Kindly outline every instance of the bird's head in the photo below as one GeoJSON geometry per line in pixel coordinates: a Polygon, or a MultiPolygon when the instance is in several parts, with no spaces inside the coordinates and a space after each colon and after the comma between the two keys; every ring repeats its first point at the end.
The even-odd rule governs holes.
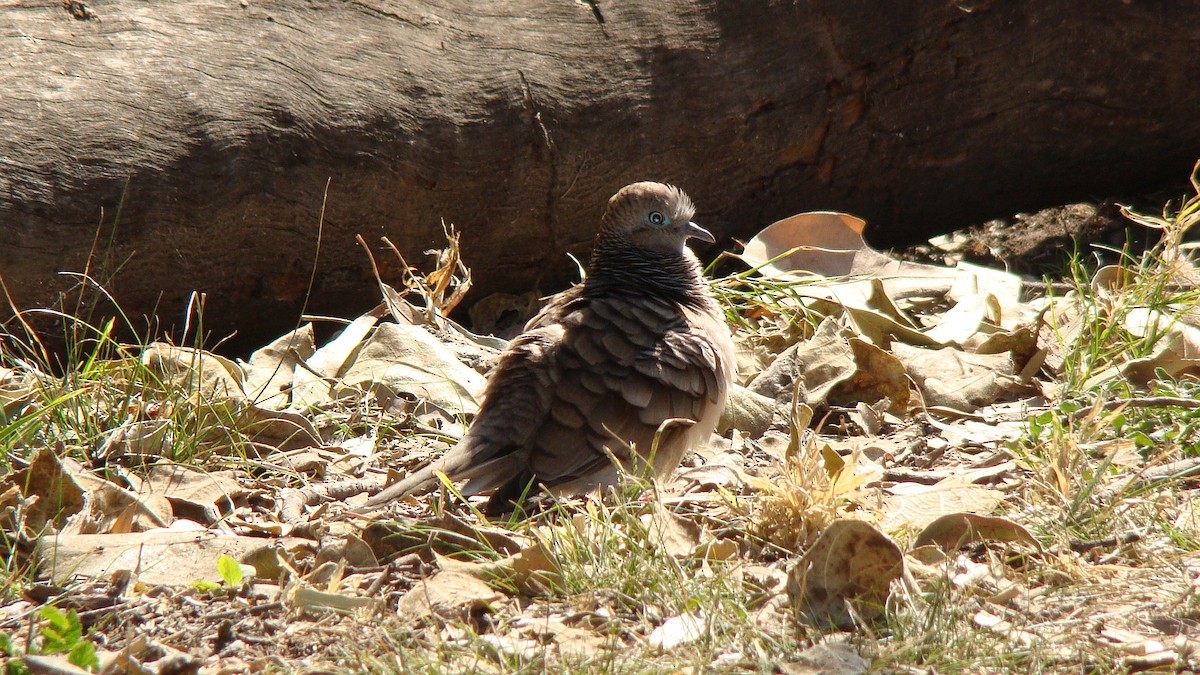
{"type": "Polygon", "coordinates": [[[639,182],[628,185],[617,192],[609,201],[602,219],[601,237],[614,236],[624,237],[637,246],[647,249],[680,252],[688,238],[696,238],[712,243],[716,241],[711,233],[691,221],[696,209],[689,197],[681,190],[673,186],[655,182],[639,182]]]}

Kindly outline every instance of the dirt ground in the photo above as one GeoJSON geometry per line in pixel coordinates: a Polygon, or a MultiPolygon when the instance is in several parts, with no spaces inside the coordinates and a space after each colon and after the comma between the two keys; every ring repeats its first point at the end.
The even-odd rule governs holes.
{"type": "MultiPolygon", "coordinates": [[[[367,623],[345,613],[327,612],[318,602],[289,616],[284,606],[299,604],[284,597],[287,590],[271,584],[250,585],[241,594],[222,589],[158,587],[127,595],[129,576],[115,576],[107,582],[68,590],[40,584],[25,590],[25,600],[0,609],[0,628],[18,624],[25,613],[54,597],[59,608],[76,610],[99,648],[132,650],[133,635],[154,635],[146,650],[156,650],[159,672],[175,673],[196,672],[210,655],[221,665],[207,672],[266,671],[332,672],[347,668],[431,669],[435,664],[377,662],[375,651],[403,632],[412,647],[453,643],[438,632],[409,632],[404,616],[390,616],[367,623]]],[[[1156,234],[1125,219],[1115,203],[1088,204],[1080,203],[996,220],[936,238],[933,242],[890,252],[900,259],[951,266],[960,260],[1005,269],[1029,278],[1054,283],[1067,277],[1072,255],[1097,256],[1102,263],[1117,262],[1127,242],[1135,254],[1154,244],[1156,234]]],[[[913,483],[933,483],[970,468],[984,472],[1007,458],[967,443],[972,452],[930,446],[931,430],[914,421],[892,435],[887,453],[892,461],[885,479],[913,483]]],[[[607,606],[598,599],[596,607],[562,607],[545,603],[525,606],[516,598],[497,598],[492,603],[505,609],[482,618],[471,616],[480,634],[508,632],[527,642],[568,642],[577,632],[589,640],[599,639],[582,628],[607,606]],[[520,632],[533,625],[549,624],[553,616],[556,635],[531,638],[520,632]]],[[[392,605],[419,582],[438,570],[435,557],[409,554],[384,565],[350,565],[351,574],[342,579],[343,567],[331,573],[342,586],[368,588],[367,598],[392,605]]],[[[651,623],[664,623],[640,617],[604,634],[616,644],[637,645],[652,639],[651,623]]],[[[1139,610],[1155,620],[1170,618],[1157,612],[1164,600],[1153,594],[1169,585],[1144,582],[1148,598],[1139,610]]],[[[1015,465],[988,479],[1000,487],[1016,488],[1015,465]]],[[[756,466],[753,454],[732,445],[725,454],[756,466]]],[[[1022,411],[1010,411],[1012,417],[999,420],[1011,426],[1026,423],[1022,411]]],[[[721,468],[705,456],[689,469],[721,468]]],[[[1095,543],[1094,549],[1108,549],[1127,542],[1114,540],[1112,544],[1095,543]]],[[[697,505],[697,519],[718,522],[697,505]]],[[[771,556],[761,555],[754,562],[765,570],[771,556]]],[[[347,412],[346,428],[362,422],[347,412]]],[[[424,457],[410,448],[401,454],[411,459],[424,457]]],[[[1047,614],[1045,622],[1061,621],[1061,616],[1047,614]]],[[[488,531],[487,535],[502,539],[506,533],[488,531]]],[[[503,641],[496,649],[501,652],[513,645],[503,641]]],[[[471,664],[484,673],[492,668],[471,664]]]]}
{"type": "Polygon", "coordinates": [[[1115,263],[1127,239],[1133,254],[1152,246],[1157,239],[1157,234],[1137,226],[1123,217],[1117,204],[1111,201],[1098,203],[1077,203],[1050,208],[1030,214],[1020,213],[1009,218],[993,220],[932,239],[932,243],[924,243],[890,252],[896,257],[917,262],[952,265],[959,260],[1004,269],[1027,277],[1057,279],[1065,277],[1071,255],[1076,251],[1097,256],[1104,264],[1115,263]]]}

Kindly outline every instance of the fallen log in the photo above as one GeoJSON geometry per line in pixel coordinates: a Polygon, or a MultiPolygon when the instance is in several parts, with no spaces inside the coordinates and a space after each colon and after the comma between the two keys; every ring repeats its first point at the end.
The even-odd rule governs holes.
{"type": "Polygon", "coordinates": [[[457,225],[478,292],[562,288],[574,271],[565,253],[586,254],[603,201],[618,187],[637,178],[676,181],[697,199],[702,224],[722,236],[746,236],[773,220],[807,209],[843,209],[865,216],[879,244],[904,242],[1014,211],[1154,186],[1183,177],[1200,152],[1200,94],[1192,82],[1200,67],[1200,30],[1185,3],[865,2],[742,3],[735,0],[569,0],[225,2],[32,0],[0,9],[0,276],[18,307],[51,306],[77,282],[54,273],[89,270],[132,316],[155,314],[177,326],[193,289],[208,293],[205,327],[220,335],[236,329],[244,345],[254,345],[294,323],[307,297],[309,312],[348,315],[376,302],[368,259],[353,240],[387,235],[412,262],[442,243],[442,220],[457,225]]]}

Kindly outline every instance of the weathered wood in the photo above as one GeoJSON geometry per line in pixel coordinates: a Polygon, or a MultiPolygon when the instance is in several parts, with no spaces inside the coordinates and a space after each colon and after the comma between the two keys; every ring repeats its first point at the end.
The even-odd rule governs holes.
{"type": "Polygon", "coordinates": [[[1200,96],[1193,80],[1200,67],[1200,32],[1189,3],[879,2],[848,0],[790,3],[729,0],[572,0],[224,2],[32,0],[0,9],[0,274],[20,307],[48,305],[71,283],[54,272],[83,269],[98,231],[100,255],[91,267],[133,315],[157,310],[168,323],[180,324],[189,291],[208,291],[206,325],[220,334],[236,328],[250,345],[294,323],[305,295],[325,204],[321,249],[310,311],[348,314],[375,302],[366,256],[353,244],[356,232],[373,242],[386,233],[412,260],[441,241],[441,219],[457,224],[480,291],[560,288],[573,269],[564,252],[586,253],[603,200],[627,181],[649,178],[677,182],[697,199],[701,222],[720,234],[745,236],[777,218],[805,209],[838,208],[865,215],[884,244],[1006,213],[1181,178],[1200,153],[1200,96]]]}

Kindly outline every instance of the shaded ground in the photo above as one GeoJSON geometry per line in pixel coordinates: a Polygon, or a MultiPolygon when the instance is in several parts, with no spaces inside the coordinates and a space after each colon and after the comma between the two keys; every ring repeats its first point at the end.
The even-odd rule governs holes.
{"type": "Polygon", "coordinates": [[[893,254],[902,259],[935,264],[953,265],[960,260],[995,267],[1036,279],[1063,280],[1066,276],[1072,254],[1080,253],[1087,257],[1095,255],[1105,264],[1118,263],[1119,253],[1128,241],[1131,254],[1137,256],[1157,241],[1157,234],[1135,225],[1121,215],[1118,205],[1110,201],[1098,204],[1080,203],[1055,207],[1029,214],[1017,214],[1010,218],[994,220],[935,238],[931,242],[894,250],[893,254]]]}

